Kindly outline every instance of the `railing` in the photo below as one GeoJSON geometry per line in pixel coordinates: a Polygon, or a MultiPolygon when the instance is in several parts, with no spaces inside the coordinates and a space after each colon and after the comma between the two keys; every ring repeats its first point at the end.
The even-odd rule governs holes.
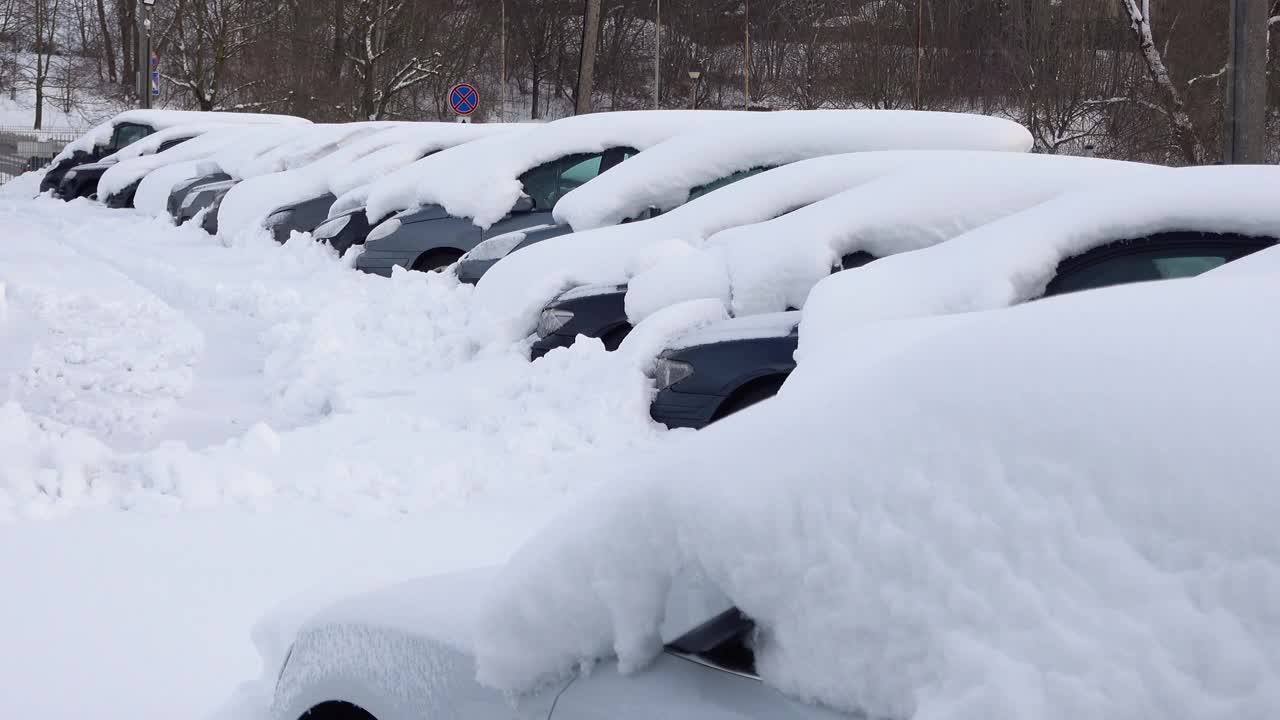
{"type": "Polygon", "coordinates": [[[81,132],[64,130],[38,131],[27,128],[7,126],[0,126],[0,185],[26,172],[39,169],[51,163],[54,157],[69,143],[80,136],[81,132]]]}

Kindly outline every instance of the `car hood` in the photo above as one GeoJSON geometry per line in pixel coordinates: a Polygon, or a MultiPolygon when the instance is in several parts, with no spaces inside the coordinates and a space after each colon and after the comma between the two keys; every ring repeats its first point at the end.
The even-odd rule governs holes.
{"type": "Polygon", "coordinates": [[[784,337],[796,330],[802,317],[801,311],[790,311],[733,318],[712,323],[678,337],[669,345],[669,349],[680,349],[700,345],[775,337],[784,337]]]}
{"type": "Polygon", "coordinates": [[[301,630],[324,625],[348,625],[380,628],[436,641],[470,654],[472,650],[472,629],[483,607],[490,584],[498,569],[494,567],[420,578],[349,597],[312,616],[303,626],[301,630]]]}
{"type": "Polygon", "coordinates": [[[627,290],[627,284],[605,283],[579,286],[566,291],[556,298],[552,304],[576,300],[593,296],[623,293],[627,290]]]}

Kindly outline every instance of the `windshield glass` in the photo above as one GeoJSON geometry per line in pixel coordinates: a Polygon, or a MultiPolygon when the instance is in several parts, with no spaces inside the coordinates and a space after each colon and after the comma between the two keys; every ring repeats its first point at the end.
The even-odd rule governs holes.
{"type": "Polygon", "coordinates": [[[725,187],[741,180],[764,172],[774,168],[762,166],[741,171],[731,174],[705,184],[696,187],[691,190],[689,194],[689,202],[718,189],[725,187]]]}

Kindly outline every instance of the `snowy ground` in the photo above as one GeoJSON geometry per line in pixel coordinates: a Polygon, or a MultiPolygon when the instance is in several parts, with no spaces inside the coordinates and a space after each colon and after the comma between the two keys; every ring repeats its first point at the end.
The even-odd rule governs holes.
{"type": "Polygon", "coordinates": [[[470,289],[446,278],[404,273],[389,280],[356,273],[303,237],[282,248],[264,237],[242,238],[225,246],[199,231],[81,201],[31,200],[32,177],[0,189],[0,421],[0,573],[7,591],[0,600],[0,695],[15,716],[49,718],[204,717],[260,669],[250,639],[253,622],[281,602],[318,603],[336,594],[399,578],[500,562],[566,500],[595,483],[620,452],[653,447],[669,438],[647,419],[647,384],[634,365],[618,362],[589,342],[530,365],[519,347],[494,343],[471,322],[470,289]]]}

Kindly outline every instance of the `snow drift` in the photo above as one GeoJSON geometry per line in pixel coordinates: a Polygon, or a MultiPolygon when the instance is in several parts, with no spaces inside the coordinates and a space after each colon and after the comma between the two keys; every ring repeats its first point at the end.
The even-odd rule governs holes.
{"type": "Polygon", "coordinates": [[[1111,288],[998,311],[866,326],[848,332],[802,363],[781,395],[615,472],[598,495],[584,501],[514,557],[496,584],[478,633],[479,678],[496,687],[515,691],[616,653],[624,671],[641,667],[660,651],[664,600],[682,572],[707,578],[758,624],[757,667],[766,682],[797,698],[875,717],[1057,720],[1138,718],[1264,720],[1280,714],[1280,538],[1273,530],[1280,503],[1280,450],[1271,437],[1280,419],[1280,393],[1274,380],[1280,346],[1269,329],[1280,292],[1275,276],[1260,274],[1111,288]]]}

